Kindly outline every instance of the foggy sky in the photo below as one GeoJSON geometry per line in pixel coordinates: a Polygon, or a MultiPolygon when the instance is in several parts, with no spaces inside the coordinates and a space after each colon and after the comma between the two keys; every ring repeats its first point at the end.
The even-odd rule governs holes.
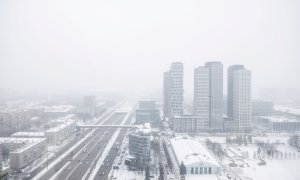
{"type": "Polygon", "coordinates": [[[185,89],[192,92],[193,84],[193,68],[202,65],[207,61],[221,61],[224,65],[224,88],[226,88],[226,68],[232,64],[243,64],[252,71],[254,91],[267,87],[300,87],[300,49],[300,1],[294,0],[254,0],[250,1],[230,0],[161,1],[163,0],[145,1],[139,0],[135,1],[125,0],[116,1],[86,0],[82,1],[72,0],[49,0],[45,1],[37,0],[22,0],[16,1],[0,0],[0,88],[41,91],[98,89],[103,90],[149,90],[162,88],[162,76],[164,71],[168,70],[171,62],[180,61],[184,63],[185,73],[185,89]]]}

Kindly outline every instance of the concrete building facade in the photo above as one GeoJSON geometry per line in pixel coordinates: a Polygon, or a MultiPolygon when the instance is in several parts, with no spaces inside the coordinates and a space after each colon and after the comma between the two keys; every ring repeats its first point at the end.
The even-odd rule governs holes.
{"type": "Polygon", "coordinates": [[[137,124],[141,124],[150,123],[151,127],[159,127],[160,123],[160,112],[157,108],[156,110],[156,105],[155,101],[140,101],[139,103],[139,107],[136,111],[136,122],[137,124]]]}
{"type": "Polygon", "coordinates": [[[173,128],[174,132],[179,133],[197,133],[197,117],[193,115],[183,115],[181,116],[174,116],[173,124],[173,128]]]}
{"type": "Polygon", "coordinates": [[[150,162],[150,146],[151,138],[150,134],[151,128],[149,123],[144,124],[146,125],[142,125],[137,129],[132,130],[129,134],[129,155],[133,157],[134,157],[135,161],[134,165],[135,163],[136,168],[142,168],[147,164],[150,162]]]}
{"type": "Polygon", "coordinates": [[[251,71],[244,69],[240,69],[238,70],[234,70],[233,73],[233,80],[232,84],[233,94],[232,98],[233,106],[233,114],[232,118],[236,125],[237,129],[237,131],[242,133],[249,132],[251,129],[252,115],[252,111],[251,90],[251,71]]]}
{"type": "Polygon", "coordinates": [[[66,117],[56,120],[52,121],[52,123],[51,128],[45,131],[44,133],[47,140],[48,145],[55,146],[61,145],[62,143],[73,135],[76,128],[76,125],[75,120],[69,118],[72,118],[72,116],[66,116],[66,117]]]}
{"type": "Polygon", "coordinates": [[[278,116],[258,116],[254,118],[254,120],[255,126],[262,130],[267,131],[265,132],[280,133],[299,133],[300,131],[300,120],[296,119],[292,119],[288,117],[278,116]]]}
{"type": "Polygon", "coordinates": [[[31,143],[25,145],[21,147],[10,153],[10,168],[13,170],[20,170],[39,158],[46,153],[47,146],[46,145],[46,140],[45,138],[41,138],[31,143]]]}
{"type": "Polygon", "coordinates": [[[223,129],[223,67],[222,63],[218,62],[207,62],[204,66],[195,68],[194,73],[194,115],[198,117],[197,126],[197,132],[221,132],[223,129]]]}
{"type": "Polygon", "coordinates": [[[167,72],[164,72],[163,85],[163,112],[164,120],[167,116],[168,118],[170,113],[169,106],[169,100],[170,96],[169,98],[170,90],[170,79],[169,74],[171,73],[167,72]]]}
{"type": "Polygon", "coordinates": [[[175,115],[182,115],[183,113],[183,101],[184,99],[183,94],[184,90],[183,85],[183,64],[180,62],[174,62],[176,63],[172,63],[172,64],[169,71],[168,72],[164,74],[164,106],[167,106],[163,109],[165,110],[164,114],[169,118],[171,118],[175,115]]]}

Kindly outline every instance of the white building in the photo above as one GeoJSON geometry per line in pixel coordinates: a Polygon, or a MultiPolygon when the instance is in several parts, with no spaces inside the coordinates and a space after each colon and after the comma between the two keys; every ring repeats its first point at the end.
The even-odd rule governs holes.
{"type": "Polygon", "coordinates": [[[220,174],[222,169],[221,166],[210,153],[203,144],[202,145],[199,141],[189,138],[181,137],[179,138],[174,138],[170,140],[171,147],[174,155],[175,155],[176,161],[178,168],[181,163],[183,163],[186,167],[186,175],[198,176],[207,175],[213,175],[220,174]]]}
{"type": "Polygon", "coordinates": [[[251,71],[244,69],[241,69],[233,71],[233,83],[232,81],[233,89],[233,94],[232,98],[233,106],[233,116],[232,118],[235,123],[238,132],[248,132],[251,130],[252,112],[251,91],[251,71]]]}
{"type": "Polygon", "coordinates": [[[71,117],[73,116],[69,116],[71,118],[68,118],[68,116],[65,117],[52,121],[55,126],[45,131],[45,136],[47,139],[48,144],[51,145],[55,146],[60,145],[66,140],[71,137],[74,133],[76,126],[75,120],[72,120],[71,117]]]}
{"type": "Polygon", "coordinates": [[[194,73],[194,114],[198,117],[197,128],[198,132],[205,132],[209,131],[214,132],[221,132],[223,129],[223,67],[222,63],[218,62],[207,62],[204,66],[195,68],[194,73]]]}
{"type": "Polygon", "coordinates": [[[286,118],[288,117],[276,116],[257,116],[259,117],[255,117],[255,123],[257,127],[268,132],[281,133],[296,133],[300,132],[300,121],[296,119],[286,118]]]}
{"type": "Polygon", "coordinates": [[[45,138],[35,138],[35,141],[28,143],[17,149],[11,152],[10,153],[10,168],[13,170],[19,170],[25,167],[31,163],[44,155],[46,152],[47,147],[45,138]]]}
{"type": "Polygon", "coordinates": [[[0,143],[2,147],[2,150],[6,152],[6,154],[9,154],[10,160],[10,165],[12,170],[18,170],[29,164],[43,155],[46,151],[46,139],[44,138],[21,138],[10,137],[6,138],[0,138],[0,143]]]}

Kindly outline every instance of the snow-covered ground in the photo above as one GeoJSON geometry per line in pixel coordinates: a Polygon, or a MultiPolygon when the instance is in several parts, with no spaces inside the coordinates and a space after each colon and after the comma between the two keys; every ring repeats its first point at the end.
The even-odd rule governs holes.
{"type": "MultiPolygon", "coordinates": [[[[268,158],[267,155],[261,155],[262,159],[266,162],[266,165],[258,165],[261,161],[258,157],[257,152],[258,148],[256,144],[240,145],[242,146],[232,145],[226,145],[225,141],[226,137],[210,137],[208,138],[212,141],[221,143],[228,155],[222,162],[223,167],[225,172],[223,178],[230,179],[227,176],[231,177],[236,176],[246,180],[300,180],[300,173],[299,169],[300,161],[300,153],[291,147],[287,145],[288,136],[268,135],[270,136],[254,137],[253,142],[257,140],[265,142],[278,142],[283,143],[275,147],[280,152],[278,156],[268,158]],[[234,167],[230,167],[228,163],[234,163],[237,165],[234,167]],[[243,155],[248,154],[248,157],[242,157],[243,155]]],[[[198,140],[203,142],[207,137],[197,137],[198,140]]]]}

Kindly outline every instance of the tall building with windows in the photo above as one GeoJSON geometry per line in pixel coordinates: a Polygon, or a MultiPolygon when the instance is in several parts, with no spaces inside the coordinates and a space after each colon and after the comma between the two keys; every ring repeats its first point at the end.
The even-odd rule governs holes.
{"type": "Polygon", "coordinates": [[[194,115],[197,116],[197,132],[206,132],[208,131],[213,132],[219,132],[223,130],[223,67],[222,63],[218,62],[208,62],[203,66],[194,69],[194,115]]]}
{"type": "Polygon", "coordinates": [[[159,127],[160,125],[160,112],[157,108],[156,110],[156,102],[154,101],[139,101],[139,106],[137,110],[136,111],[136,122],[137,124],[141,124],[150,123],[151,127],[159,127]]]}
{"type": "Polygon", "coordinates": [[[1,176],[2,168],[2,146],[0,142],[0,174],[1,176]]]}
{"type": "Polygon", "coordinates": [[[233,73],[235,70],[239,70],[244,69],[244,65],[233,65],[228,68],[227,77],[227,116],[228,118],[232,118],[233,116],[233,73]]]}
{"type": "Polygon", "coordinates": [[[238,132],[245,133],[250,132],[251,128],[252,114],[251,90],[251,71],[250,71],[246,69],[237,69],[239,70],[234,70],[232,74],[232,99],[229,100],[232,101],[233,105],[232,106],[233,110],[232,119],[234,121],[235,127],[238,132]]]}
{"type": "Polygon", "coordinates": [[[128,144],[129,150],[129,155],[133,157],[135,162],[132,165],[139,169],[143,169],[150,161],[150,156],[151,136],[151,127],[150,123],[146,123],[143,125],[139,125],[137,129],[133,129],[129,134],[129,146],[128,144]]]}
{"type": "Polygon", "coordinates": [[[174,116],[175,115],[182,115],[183,113],[183,64],[180,62],[174,62],[176,63],[172,63],[172,64],[169,71],[164,74],[164,107],[165,112],[164,113],[166,117],[166,115],[170,118],[174,116]]]}
{"type": "Polygon", "coordinates": [[[163,110],[164,118],[169,117],[169,97],[170,87],[169,78],[170,80],[169,76],[169,72],[164,72],[163,87],[163,110]]]}

